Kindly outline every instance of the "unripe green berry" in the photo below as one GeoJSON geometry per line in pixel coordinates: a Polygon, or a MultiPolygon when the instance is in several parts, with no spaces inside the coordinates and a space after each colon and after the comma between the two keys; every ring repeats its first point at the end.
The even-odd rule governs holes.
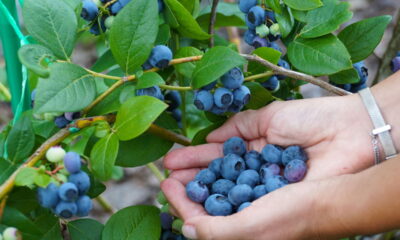
{"type": "Polygon", "coordinates": [[[110,126],[107,121],[102,121],[96,124],[95,135],[96,137],[101,138],[105,137],[110,131],[110,126]]]}
{"type": "Polygon", "coordinates": [[[107,29],[110,29],[112,26],[113,22],[115,18],[114,16],[109,16],[105,21],[105,25],[107,29]]]}
{"type": "Polygon", "coordinates": [[[168,204],[168,201],[165,196],[163,192],[161,190],[157,195],[157,202],[161,204],[162,205],[168,204]]]}
{"type": "Polygon", "coordinates": [[[172,229],[177,232],[181,233],[182,231],[183,221],[180,219],[175,219],[172,224],[172,229]]]}
{"type": "Polygon", "coordinates": [[[35,119],[40,120],[45,120],[44,114],[42,113],[43,114],[38,114],[34,113],[33,116],[35,119]]]}
{"type": "Polygon", "coordinates": [[[60,115],[61,114],[51,113],[44,113],[44,120],[49,121],[53,121],[55,118],[56,117],[60,115]]]}
{"type": "Polygon", "coordinates": [[[49,161],[55,163],[62,161],[66,153],[64,149],[62,147],[58,146],[53,146],[55,147],[51,147],[46,153],[46,157],[48,160],[49,161]]]}
{"type": "Polygon", "coordinates": [[[261,25],[256,28],[256,34],[262,38],[266,37],[270,32],[270,29],[264,24],[261,25]]]}
{"type": "Polygon", "coordinates": [[[164,205],[163,205],[161,209],[161,212],[169,213],[170,207],[168,203],[164,205]]]}
{"type": "Polygon", "coordinates": [[[276,23],[270,26],[270,32],[273,36],[277,36],[277,35],[281,34],[280,29],[280,28],[279,24],[276,23]]]}
{"type": "Polygon", "coordinates": [[[3,240],[20,240],[22,239],[20,234],[16,228],[12,227],[8,227],[8,229],[7,227],[3,233],[3,240]]]}

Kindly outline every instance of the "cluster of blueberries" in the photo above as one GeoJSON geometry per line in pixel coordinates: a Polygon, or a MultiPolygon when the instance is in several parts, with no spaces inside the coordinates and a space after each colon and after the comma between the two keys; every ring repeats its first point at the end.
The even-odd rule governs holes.
{"type": "Polygon", "coordinates": [[[355,93],[359,92],[359,91],[368,87],[367,83],[368,77],[368,69],[365,65],[363,61],[355,64],[353,66],[358,73],[360,80],[359,82],[351,84],[332,84],[334,85],[345,90],[350,92],[355,93]]]}
{"type": "Polygon", "coordinates": [[[178,219],[175,219],[175,217],[169,213],[169,204],[163,192],[159,192],[157,196],[157,201],[162,205],[161,209],[160,218],[162,234],[161,235],[160,240],[185,240],[188,238],[186,238],[181,234],[182,220],[178,219]]]}
{"type": "Polygon", "coordinates": [[[263,148],[261,154],[254,150],[246,152],[246,144],[240,137],[234,137],[229,139],[224,143],[223,148],[224,157],[213,160],[206,169],[201,170],[195,177],[193,181],[189,182],[186,186],[186,193],[189,199],[197,203],[203,204],[207,213],[213,216],[226,216],[238,212],[251,205],[252,201],[257,199],[268,193],[292,183],[300,182],[305,176],[307,171],[307,156],[303,149],[299,146],[290,146],[284,149],[276,145],[268,144],[263,148]]]}
{"type": "Polygon", "coordinates": [[[217,80],[211,83],[196,91],[194,99],[194,105],[200,110],[204,111],[208,111],[212,113],[217,115],[221,115],[227,112],[237,113],[249,102],[251,94],[249,89],[243,84],[244,80],[244,76],[242,71],[239,67],[235,67],[226,73],[221,77],[221,82],[224,87],[219,87],[214,90],[216,86],[217,84],[217,80]]]}
{"type": "MultiPolygon", "coordinates": [[[[108,14],[104,15],[100,14],[99,7],[112,1],[113,0],[82,0],[83,4],[81,15],[82,18],[92,23],[90,30],[91,34],[98,35],[106,31],[106,29],[111,27],[115,14],[116,16],[120,10],[132,0],[118,0],[110,5],[108,7],[108,14]]],[[[158,0],[159,12],[161,12],[164,8],[164,4],[162,0],[158,0]]]]}
{"type": "Polygon", "coordinates": [[[2,235],[0,232],[0,240],[18,240],[22,239],[20,232],[16,228],[12,227],[8,227],[3,231],[2,235]]]}
{"type": "Polygon", "coordinates": [[[398,52],[396,57],[392,59],[391,64],[391,69],[394,73],[400,70],[400,52],[398,52]]]}
{"type": "MultiPolygon", "coordinates": [[[[75,216],[83,217],[88,215],[92,208],[92,201],[86,194],[90,187],[90,179],[87,173],[81,170],[81,160],[80,155],[74,152],[68,152],[63,156],[64,166],[70,174],[68,181],[60,185],[59,188],[55,183],[51,183],[45,188],[38,188],[37,194],[39,203],[42,207],[50,209],[58,216],[66,219],[75,216]]],[[[46,156],[50,162],[56,162],[62,157],[62,152],[59,147],[57,148],[50,148],[46,156]]]]}

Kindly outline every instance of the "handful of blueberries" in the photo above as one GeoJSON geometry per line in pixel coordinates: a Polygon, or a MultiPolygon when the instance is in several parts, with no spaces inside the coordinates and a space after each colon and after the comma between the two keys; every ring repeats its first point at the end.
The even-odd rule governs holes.
{"type": "Polygon", "coordinates": [[[253,150],[247,152],[244,140],[238,137],[232,137],[225,142],[223,146],[224,157],[213,160],[206,169],[201,170],[196,176],[194,180],[190,182],[186,185],[186,191],[188,198],[197,203],[203,204],[207,213],[213,216],[226,216],[238,212],[251,205],[251,202],[271,192],[287,185],[287,184],[299,182],[305,177],[307,170],[307,156],[303,149],[299,146],[290,146],[284,149],[277,145],[267,144],[263,149],[261,153],[253,150]]]}
{"type": "MultiPolygon", "coordinates": [[[[45,188],[39,188],[37,194],[39,203],[42,207],[50,209],[58,216],[62,218],[70,218],[75,215],[81,217],[88,216],[88,215],[92,208],[92,201],[86,194],[90,187],[90,177],[83,171],[81,171],[81,160],[80,155],[74,152],[67,152],[63,158],[65,167],[70,174],[68,178],[68,182],[63,183],[59,187],[55,184],[51,183],[45,188]]],[[[61,150],[52,148],[47,152],[46,157],[52,162],[57,162],[52,158],[59,158],[61,150]]]]}

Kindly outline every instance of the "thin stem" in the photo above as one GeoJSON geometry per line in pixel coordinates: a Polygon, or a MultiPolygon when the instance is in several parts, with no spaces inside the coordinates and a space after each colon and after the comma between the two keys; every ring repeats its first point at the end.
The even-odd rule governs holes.
{"type": "Polygon", "coordinates": [[[151,171],[154,175],[160,182],[165,180],[164,176],[158,168],[154,163],[148,163],[147,166],[151,171]]]}
{"type": "Polygon", "coordinates": [[[189,91],[194,89],[191,87],[174,86],[168,85],[159,85],[160,88],[168,90],[186,91],[189,91]]]}
{"type": "Polygon", "coordinates": [[[95,199],[103,209],[106,213],[107,212],[111,214],[114,214],[115,213],[115,209],[114,208],[105,198],[100,195],[95,198],[95,199]]]}
{"type": "Polygon", "coordinates": [[[113,4],[114,3],[118,1],[119,0],[113,0],[109,2],[104,5],[104,8],[106,8],[113,4]]]}
{"type": "Polygon", "coordinates": [[[125,83],[121,80],[115,83],[108,89],[104,92],[98,97],[87,107],[83,110],[83,115],[87,114],[90,110],[91,110],[99,103],[103,100],[109,95],[116,89],[125,83]]]}
{"type": "Polygon", "coordinates": [[[245,78],[245,81],[252,81],[262,78],[270,77],[274,75],[274,72],[273,71],[269,71],[264,73],[263,73],[250,76],[245,78]]]}
{"type": "Polygon", "coordinates": [[[213,0],[210,17],[209,29],[210,39],[209,46],[210,48],[214,47],[214,41],[215,25],[217,12],[217,8],[219,1],[220,0],[213,0]]]}
{"type": "Polygon", "coordinates": [[[104,78],[106,79],[119,80],[123,79],[121,77],[113,76],[105,74],[95,72],[89,69],[85,68],[86,71],[96,77],[104,78]]]}
{"type": "Polygon", "coordinates": [[[191,140],[186,137],[175,133],[166,129],[165,129],[153,124],[149,129],[148,131],[153,134],[159,136],[176,143],[180,144],[184,146],[188,146],[191,145],[191,140]]]}
{"type": "Polygon", "coordinates": [[[0,205],[0,222],[1,222],[4,212],[4,211],[8,197],[6,196],[5,198],[1,200],[0,205]]]}
{"type": "Polygon", "coordinates": [[[4,86],[6,85],[3,85],[0,81],[0,93],[1,91],[6,99],[5,100],[9,102],[10,100],[11,102],[11,95],[9,90],[7,90],[9,89],[4,86]]]}

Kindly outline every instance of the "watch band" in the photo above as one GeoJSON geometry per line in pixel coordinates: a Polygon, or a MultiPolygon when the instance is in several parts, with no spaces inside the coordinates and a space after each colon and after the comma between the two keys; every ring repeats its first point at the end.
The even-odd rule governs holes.
{"type": "MultiPolygon", "coordinates": [[[[395,147],[390,133],[391,127],[389,124],[386,124],[384,119],[372,93],[369,87],[360,91],[359,94],[367,110],[372,122],[375,129],[372,132],[374,139],[377,135],[382,145],[386,160],[391,158],[397,155],[397,151],[395,147]]],[[[380,161],[380,159],[376,159],[378,164],[380,161]]]]}

